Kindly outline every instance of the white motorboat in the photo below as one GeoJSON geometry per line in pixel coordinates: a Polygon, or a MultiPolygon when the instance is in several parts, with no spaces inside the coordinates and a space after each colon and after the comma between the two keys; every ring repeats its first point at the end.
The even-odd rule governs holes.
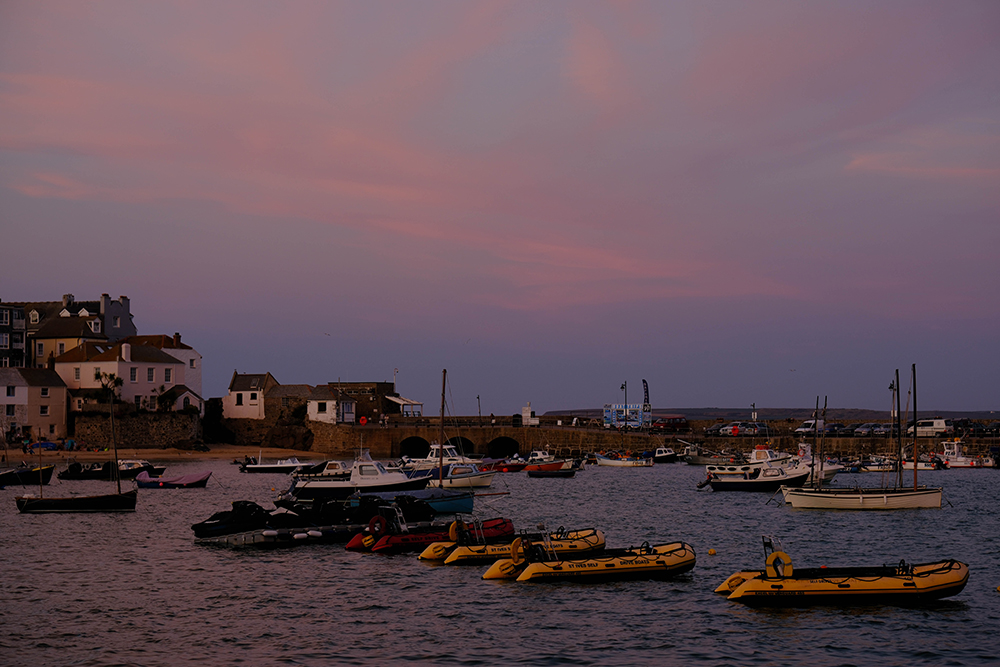
{"type": "Polygon", "coordinates": [[[290,474],[303,467],[315,465],[315,462],[303,462],[294,457],[279,460],[274,463],[266,464],[261,462],[259,457],[255,459],[249,457],[244,462],[240,464],[240,472],[251,473],[290,474]]]}
{"type": "Polygon", "coordinates": [[[943,452],[940,456],[949,468],[991,468],[995,465],[992,457],[976,456],[967,456],[964,452],[964,443],[957,439],[953,441],[946,441],[942,442],[943,452]]]}
{"type": "Polygon", "coordinates": [[[546,463],[556,461],[555,456],[551,455],[548,451],[542,450],[532,450],[528,458],[528,464],[546,463]]]}
{"type": "Polygon", "coordinates": [[[292,486],[283,497],[291,496],[301,501],[344,499],[356,493],[369,493],[426,489],[430,477],[409,478],[403,472],[387,470],[382,463],[372,460],[365,449],[360,458],[352,463],[349,477],[334,475],[310,477],[295,477],[292,486]]]}
{"type": "Polygon", "coordinates": [[[812,471],[807,481],[807,485],[813,483],[819,476],[822,470],[822,481],[825,483],[830,481],[837,473],[841,472],[845,469],[844,465],[824,461],[821,466],[812,453],[810,444],[802,441],[799,445],[797,456],[792,459],[797,467],[807,467],[812,471]]]}
{"type": "Polygon", "coordinates": [[[444,476],[440,475],[440,469],[436,468],[427,470],[411,471],[408,476],[412,479],[422,477],[429,478],[429,487],[450,488],[455,489],[486,488],[490,486],[496,473],[495,471],[481,471],[476,464],[447,464],[444,468],[444,476]]]}
{"type": "Polygon", "coordinates": [[[698,489],[710,484],[714,491],[776,491],[782,486],[800,486],[804,484],[811,471],[806,468],[786,468],[774,463],[766,463],[762,466],[745,465],[741,466],[706,466],[715,469],[709,472],[707,478],[698,484],[698,489]]]}
{"type": "Polygon", "coordinates": [[[437,443],[431,443],[428,455],[423,458],[411,459],[413,458],[403,457],[401,468],[406,471],[425,470],[436,468],[440,465],[457,464],[473,464],[479,461],[460,454],[454,446],[450,445],[444,445],[442,453],[442,447],[437,443]]]}
{"type": "Polygon", "coordinates": [[[599,466],[624,467],[649,467],[653,466],[653,458],[622,457],[618,458],[610,458],[596,453],[597,462],[599,466]]]}
{"type": "Polygon", "coordinates": [[[653,458],[654,463],[672,463],[678,461],[678,455],[672,448],[666,447],[658,447],[655,451],[653,458]]]}

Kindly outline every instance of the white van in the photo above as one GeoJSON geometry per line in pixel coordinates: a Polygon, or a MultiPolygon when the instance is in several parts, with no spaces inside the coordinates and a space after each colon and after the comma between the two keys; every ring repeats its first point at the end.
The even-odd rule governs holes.
{"type": "MultiPolygon", "coordinates": [[[[953,433],[954,429],[951,419],[921,419],[916,422],[916,433],[917,437],[934,437],[953,433]]],[[[914,431],[914,427],[911,423],[907,430],[907,435],[913,435],[914,431]]]]}
{"type": "Polygon", "coordinates": [[[821,430],[824,428],[825,424],[824,420],[820,419],[821,420],[807,420],[799,427],[794,430],[795,434],[805,435],[810,434],[817,430],[821,430]]]}

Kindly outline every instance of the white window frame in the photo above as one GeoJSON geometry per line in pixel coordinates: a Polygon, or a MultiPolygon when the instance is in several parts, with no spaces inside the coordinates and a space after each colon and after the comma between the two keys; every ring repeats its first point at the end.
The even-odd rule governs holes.
{"type": "Polygon", "coordinates": [[[151,383],[155,382],[155,367],[148,367],[146,375],[147,379],[146,381],[151,383]]]}
{"type": "Polygon", "coordinates": [[[58,353],[59,356],[65,354],[65,343],[60,341],[57,345],[58,353]]]}
{"type": "Polygon", "coordinates": [[[129,367],[129,379],[130,383],[136,383],[138,375],[138,367],[129,367]]]}
{"type": "Polygon", "coordinates": [[[0,349],[9,349],[10,343],[10,337],[8,333],[0,333],[0,349]]]}
{"type": "Polygon", "coordinates": [[[100,367],[95,367],[94,370],[94,380],[96,381],[100,381],[101,379],[101,371],[100,367]]]}
{"type": "Polygon", "coordinates": [[[6,309],[0,309],[0,326],[6,326],[10,324],[10,310],[6,309]]]}
{"type": "Polygon", "coordinates": [[[40,394],[42,398],[48,398],[49,396],[49,388],[47,387],[41,387],[40,390],[40,394]]]}
{"type": "Polygon", "coordinates": [[[36,342],[36,356],[40,357],[44,355],[44,343],[42,342],[36,342]]]}
{"type": "Polygon", "coordinates": [[[189,360],[190,366],[192,369],[196,368],[196,360],[192,358],[192,359],[189,360]]]}
{"type": "Polygon", "coordinates": [[[81,378],[81,368],[79,367],[74,367],[74,380],[78,382],[81,378]]]}
{"type": "Polygon", "coordinates": [[[172,385],[172,368],[166,367],[168,368],[164,368],[164,384],[171,383],[172,385]]]}
{"type": "Polygon", "coordinates": [[[116,328],[120,328],[120,316],[114,316],[113,319],[113,327],[116,328]]]}
{"type": "Polygon", "coordinates": [[[39,320],[39,315],[37,311],[32,311],[29,315],[29,320],[31,324],[37,324],[39,320]]]}
{"type": "Polygon", "coordinates": [[[47,405],[41,405],[39,406],[40,412],[40,416],[49,416],[49,406],[47,405]]]}

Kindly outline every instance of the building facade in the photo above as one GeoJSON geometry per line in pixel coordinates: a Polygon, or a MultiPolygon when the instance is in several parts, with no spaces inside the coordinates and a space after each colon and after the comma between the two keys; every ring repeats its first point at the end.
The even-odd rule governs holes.
{"type": "MultiPolygon", "coordinates": [[[[116,300],[104,293],[97,301],[76,301],[74,295],[65,293],[61,301],[33,302],[20,302],[13,304],[23,307],[26,320],[26,366],[43,367],[50,353],[54,356],[59,356],[58,347],[54,349],[44,346],[40,354],[34,340],[41,329],[57,318],[81,318],[88,320],[93,318],[99,320],[99,325],[88,325],[93,333],[103,334],[103,340],[114,343],[126,337],[136,335],[137,331],[130,310],[130,302],[127,296],[121,296],[116,300]]],[[[66,351],[72,348],[66,347],[66,351]]]]}
{"type": "Polygon", "coordinates": [[[26,328],[24,310],[21,306],[0,302],[0,368],[17,367],[25,367],[26,328]]]}
{"type": "Polygon", "coordinates": [[[0,368],[0,429],[5,435],[11,434],[16,438],[23,437],[33,441],[58,439],[67,437],[67,387],[58,374],[49,369],[15,368],[0,368]]]}
{"type": "Polygon", "coordinates": [[[235,370],[227,394],[222,398],[223,416],[227,419],[250,419],[263,420],[265,416],[265,402],[264,397],[267,391],[279,384],[270,373],[260,374],[240,374],[235,370]]]}

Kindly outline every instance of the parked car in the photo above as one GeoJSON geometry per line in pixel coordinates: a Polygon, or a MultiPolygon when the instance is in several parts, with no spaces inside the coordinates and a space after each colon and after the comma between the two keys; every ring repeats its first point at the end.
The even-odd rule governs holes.
{"type": "Polygon", "coordinates": [[[868,437],[872,435],[875,428],[881,424],[872,422],[874,423],[867,423],[861,424],[855,427],[853,433],[854,437],[868,437]]]}
{"type": "Polygon", "coordinates": [[[742,430],[745,428],[746,422],[733,421],[719,429],[719,435],[724,436],[734,436],[743,435],[742,430]]]}
{"type": "Polygon", "coordinates": [[[985,434],[993,437],[1000,436],[1000,421],[995,421],[988,424],[985,428],[985,434]]]}
{"type": "Polygon", "coordinates": [[[835,437],[839,435],[841,429],[846,428],[844,424],[840,423],[831,423],[826,425],[820,429],[820,433],[821,433],[828,437],[835,437]]]}
{"type": "Polygon", "coordinates": [[[705,437],[718,437],[722,428],[723,428],[727,425],[720,422],[705,428],[704,433],[705,437]]]}
{"type": "Polygon", "coordinates": [[[799,427],[794,430],[794,434],[805,435],[812,434],[818,426],[821,431],[824,427],[824,420],[806,420],[799,427]]]}
{"type": "Polygon", "coordinates": [[[663,418],[659,418],[652,422],[650,429],[653,432],[668,433],[675,433],[686,432],[690,430],[690,426],[687,419],[683,416],[677,415],[672,415],[663,418]]]}
{"type": "Polygon", "coordinates": [[[956,436],[965,437],[981,437],[986,435],[986,427],[980,423],[970,419],[964,418],[953,421],[953,431],[956,436]]]}
{"type": "MultiPolygon", "coordinates": [[[[934,437],[950,435],[954,430],[951,420],[936,418],[934,419],[921,419],[916,421],[916,433],[917,437],[934,437]]],[[[906,431],[907,435],[913,435],[914,431],[914,425],[911,421],[906,431]]]]}
{"type": "Polygon", "coordinates": [[[889,437],[898,435],[899,431],[899,426],[891,423],[883,423],[875,426],[872,431],[873,436],[889,437]]]}
{"type": "Polygon", "coordinates": [[[748,422],[745,431],[741,431],[741,435],[751,435],[759,437],[771,437],[772,431],[768,425],[764,422],[748,422]]]}

